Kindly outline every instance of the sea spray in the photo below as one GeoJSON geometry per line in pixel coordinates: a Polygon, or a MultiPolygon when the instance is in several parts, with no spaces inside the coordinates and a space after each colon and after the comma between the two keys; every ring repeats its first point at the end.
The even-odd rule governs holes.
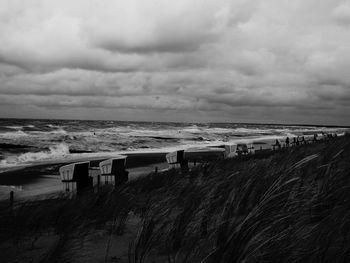
{"type": "Polygon", "coordinates": [[[64,157],[70,154],[68,145],[64,143],[62,143],[52,146],[49,147],[49,150],[45,151],[24,153],[20,155],[16,156],[9,156],[9,157],[5,159],[0,161],[0,166],[3,167],[14,166],[22,164],[29,164],[33,162],[40,161],[49,160],[53,160],[61,158],[65,158],[64,157]]]}
{"type": "Polygon", "coordinates": [[[17,139],[25,137],[27,137],[30,135],[26,133],[21,130],[17,130],[13,132],[8,132],[0,133],[0,138],[3,139],[1,138],[8,139],[17,139]]]}

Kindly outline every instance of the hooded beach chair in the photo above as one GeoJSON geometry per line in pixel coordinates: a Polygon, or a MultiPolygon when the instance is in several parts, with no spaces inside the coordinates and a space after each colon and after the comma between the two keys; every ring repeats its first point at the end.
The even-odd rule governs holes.
{"type": "Polygon", "coordinates": [[[88,162],[77,162],[79,163],[74,163],[63,166],[59,168],[59,171],[62,183],[63,183],[64,191],[72,193],[76,191],[78,194],[85,191],[85,190],[90,189],[93,187],[93,181],[92,177],[89,176],[89,169],[90,163],[88,162]]]}
{"type": "Polygon", "coordinates": [[[180,150],[172,152],[166,154],[166,159],[170,169],[173,168],[184,168],[188,167],[187,162],[184,158],[184,150],[180,150]]]}
{"type": "Polygon", "coordinates": [[[231,145],[226,145],[224,146],[225,152],[225,158],[232,158],[237,156],[238,155],[237,152],[237,144],[229,144],[231,145]]]}
{"type": "Polygon", "coordinates": [[[127,156],[120,155],[113,158],[100,162],[99,167],[100,167],[101,179],[101,183],[104,184],[111,184],[115,186],[115,187],[123,182],[129,181],[128,180],[128,173],[125,169],[126,165],[126,160],[127,156]]]}
{"type": "Polygon", "coordinates": [[[240,143],[238,144],[237,145],[237,151],[236,151],[238,155],[238,156],[247,155],[248,155],[249,151],[248,146],[246,143],[240,143]]]}

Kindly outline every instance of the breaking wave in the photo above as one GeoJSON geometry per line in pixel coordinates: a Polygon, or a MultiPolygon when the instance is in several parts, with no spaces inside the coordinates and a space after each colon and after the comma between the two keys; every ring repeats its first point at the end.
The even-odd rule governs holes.
{"type": "Polygon", "coordinates": [[[13,138],[15,139],[21,137],[29,136],[30,135],[20,130],[16,130],[15,132],[10,132],[0,133],[0,138],[5,138],[9,139],[13,138]]]}
{"type": "Polygon", "coordinates": [[[44,162],[49,162],[61,160],[65,161],[80,158],[86,158],[94,156],[104,156],[123,151],[149,151],[182,147],[190,145],[196,146],[217,145],[225,143],[266,139],[287,136],[291,137],[324,132],[343,132],[349,128],[286,125],[254,124],[231,124],[225,123],[221,124],[201,123],[160,123],[104,121],[62,120],[31,120],[9,119],[0,119],[0,142],[4,145],[16,145],[29,146],[22,150],[6,147],[1,154],[0,169],[4,166],[29,165],[44,162]]]}
{"type": "Polygon", "coordinates": [[[11,156],[5,159],[0,161],[0,165],[4,167],[20,165],[25,164],[30,164],[37,161],[53,160],[58,159],[64,158],[70,154],[68,145],[64,143],[61,143],[56,145],[49,147],[49,150],[45,151],[24,153],[17,156],[11,156]]]}

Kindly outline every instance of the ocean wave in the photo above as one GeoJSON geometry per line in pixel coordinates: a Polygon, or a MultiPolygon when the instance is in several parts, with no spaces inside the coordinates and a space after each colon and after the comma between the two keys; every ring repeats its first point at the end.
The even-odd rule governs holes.
{"type": "Polygon", "coordinates": [[[29,136],[29,134],[24,132],[20,130],[18,130],[14,132],[8,132],[0,133],[0,138],[6,138],[10,139],[13,138],[15,139],[21,137],[29,136]]]}
{"type": "Polygon", "coordinates": [[[36,147],[27,152],[10,151],[12,156],[3,156],[3,160],[0,165],[14,165],[24,163],[36,163],[62,160],[66,161],[86,157],[112,155],[116,152],[129,150],[134,151],[149,151],[170,148],[182,148],[187,145],[202,146],[242,141],[266,139],[279,136],[294,137],[299,135],[308,134],[349,130],[349,128],[282,125],[242,124],[215,124],[161,123],[145,123],[109,121],[86,121],[44,120],[1,120],[0,125],[0,142],[9,145],[30,145],[36,147]]]}
{"type": "Polygon", "coordinates": [[[186,132],[192,133],[195,134],[201,133],[203,130],[207,130],[207,127],[199,127],[196,125],[191,125],[193,126],[188,126],[181,129],[181,131],[186,132]]]}
{"type": "Polygon", "coordinates": [[[67,131],[60,127],[55,130],[50,131],[47,133],[56,134],[67,134],[67,131]]]}
{"type": "Polygon", "coordinates": [[[24,128],[33,128],[36,126],[32,125],[27,125],[19,126],[21,125],[16,126],[18,125],[14,125],[10,126],[3,126],[10,129],[20,130],[24,128]]]}
{"type": "Polygon", "coordinates": [[[45,126],[51,128],[61,128],[62,126],[50,124],[46,124],[45,126]]]}
{"type": "Polygon", "coordinates": [[[5,126],[6,128],[18,130],[22,129],[24,126],[5,126]]]}
{"type": "Polygon", "coordinates": [[[63,143],[52,146],[48,148],[50,149],[46,151],[34,152],[29,152],[21,154],[17,156],[11,156],[5,159],[0,161],[0,166],[5,167],[20,165],[26,164],[30,164],[37,161],[52,160],[58,159],[59,158],[63,158],[68,155],[70,154],[69,147],[67,144],[63,143]]]}

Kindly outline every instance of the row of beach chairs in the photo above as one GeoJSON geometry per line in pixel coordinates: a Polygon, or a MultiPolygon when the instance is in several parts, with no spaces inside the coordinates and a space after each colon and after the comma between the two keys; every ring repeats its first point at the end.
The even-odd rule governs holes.
{"type": "Polygon", "coordinates": [[[59,171],[62,183],[63,183],[63,190],[68,194],[78,194],[93,190],[98,189],[100,185],[109,184],[116,187],[126,181],[128,181],[128,173],[125,169],[127,156],[120,155],[110,159],[104,160],[99,163],[99,167],[91,167],[89,162],[81,162],[69,164],[64,166],[60,167],[59,171]]]}
{"type": "Polygon", "coordinates": [[[239,143],[227,144],[220,147],[202,147],[190,148],[171,152],[166,155],[166,159],[170,169],[173,168],[179,168],[187,170],[189,162],[194,164],[221,159],[233,158],[243,156],[265,154],[279,149],[301,145],[314,143],[318,141],[325,141],[338,136],[336,133],[330,134],[323,133],[321,134],[306,135],[288,138],[286,136],[285,140],[276,139],[273,144],[262,147],[262,146],[255,148],[253,144],[239,143]]]}
{"type": "Polygon", "coordinates": [[[188,169],[188,163],[193,163],[193,164],[215,160],[220,159],[232,158],[238,156],[244,156],[254,154],[254,148],[252,144],[241,143],[237,144],[224,145],[221,147],[197,147],[171,152],[166,155],[166,159],[169,165],[169,168],[177,168],[188,169]]]}
{"type": "MultiPolygon", "coordinates": [[[[253,144],[242,143],[234,144],[228,144],[217,147],[197,147],[174,151],[166,154],[166,160],[170,168],[179,168],[187,170],[189,163],[196,164],[215,160],[262,154],[268,153],[272,151],[303,144],[307,144],[329,139],[337,136],[336,134],[331,136],[328,134],[321,134],[317,135],[306,135],[287,139],[283,141],[276,139],[274,143],[266,148],[258,145],[256,149],[253,144]]],[[[64,192],[71,194],[79,194],[91,190],[97,189],[102,185],[108,184],[116,187],[124,182],[128,181],[128,171],[126,171],[126,162],[127,156],[119,155],[111,159],[105,160],[100,162],[98,167],[91,167],[89,162],[82,162],[74,163],[63,166],[59,169],[64,192]]]]}

